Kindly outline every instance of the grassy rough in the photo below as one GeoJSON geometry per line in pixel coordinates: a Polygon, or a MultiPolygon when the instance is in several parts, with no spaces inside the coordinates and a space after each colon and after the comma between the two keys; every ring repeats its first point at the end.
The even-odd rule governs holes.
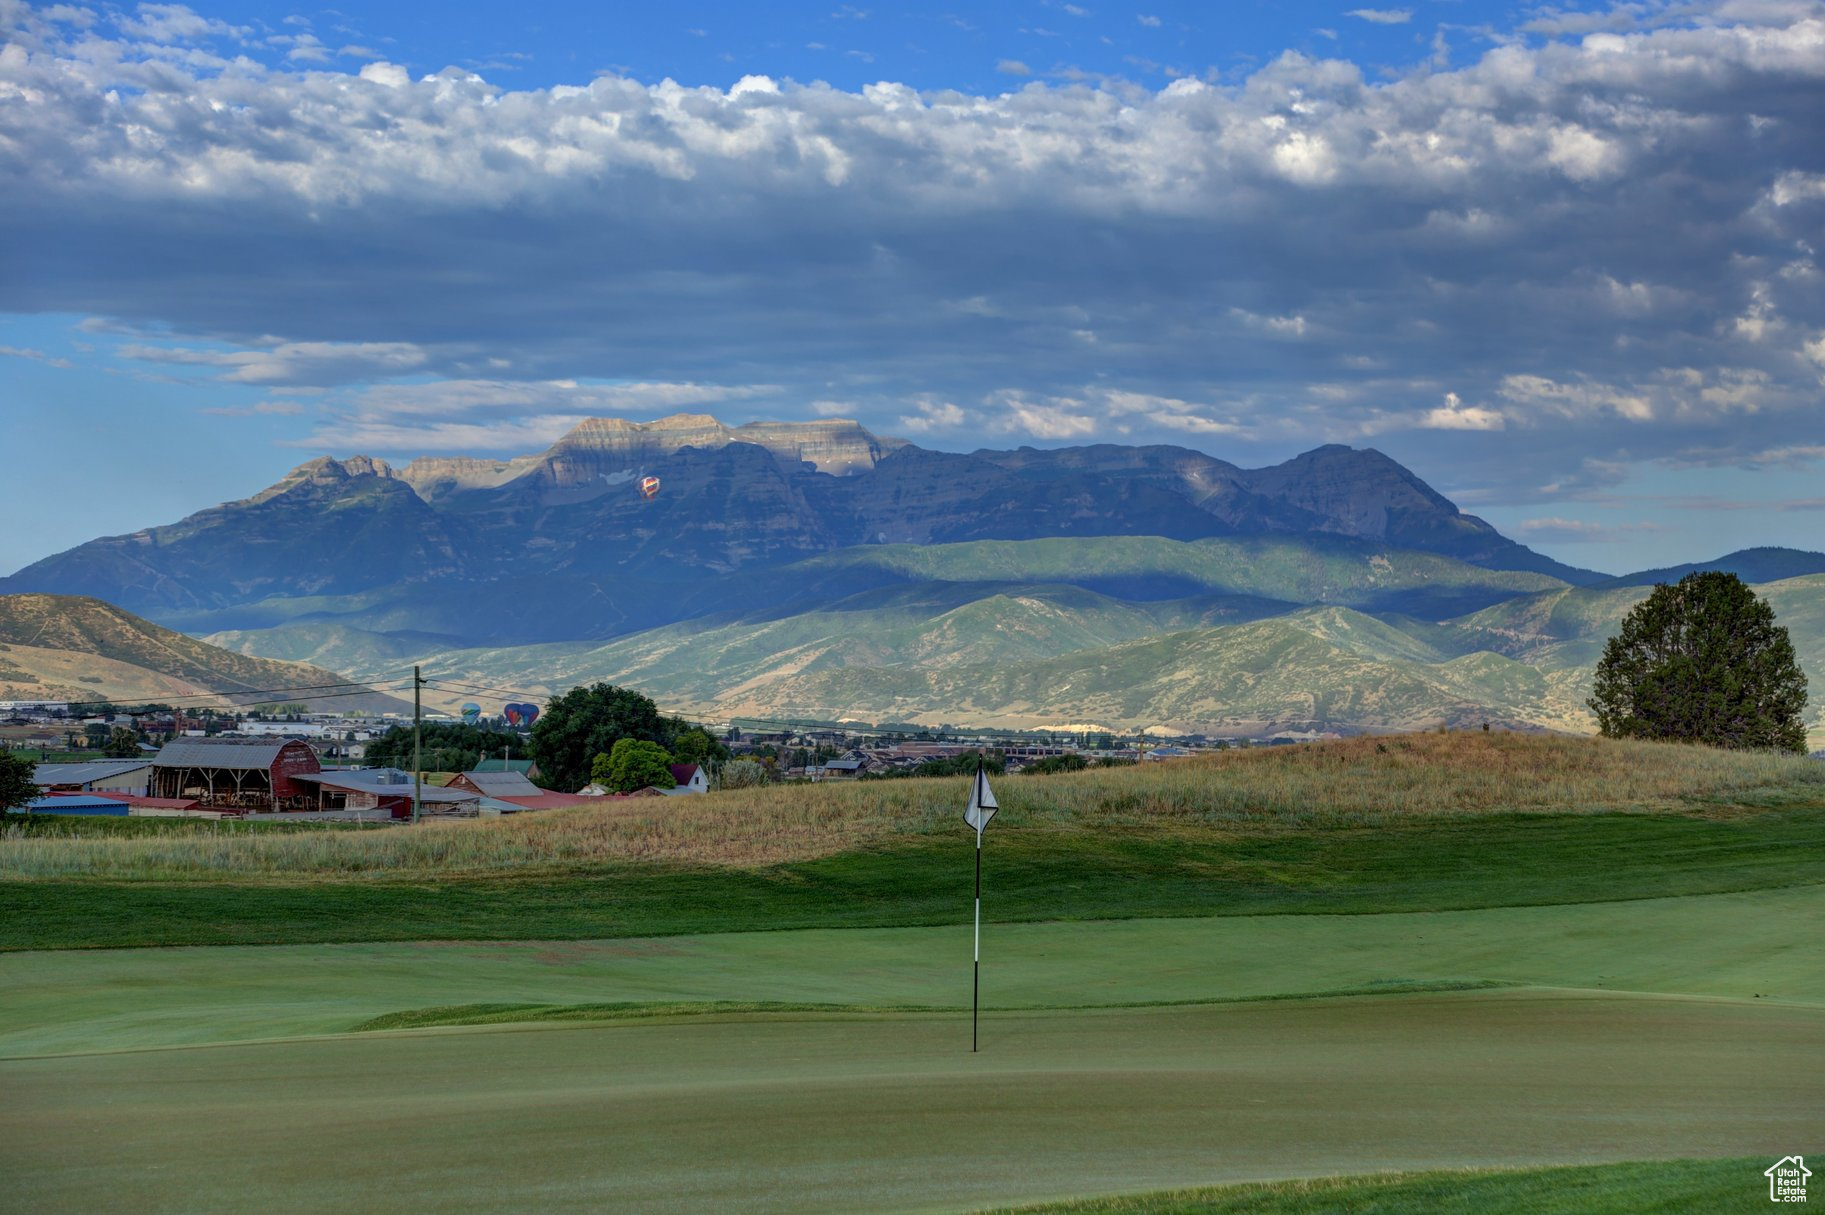
{"type": "MultiPolygon", "coordinates": [[[[1803,809],[1736,816],[1656,815],[1520,815],[1424,820],[1387,828],[1245,834],[1195,827],[1019,830],[995,833],[985,856],[985,918],[995,922],[1253,914],[1362,913],[1585,903],[1796,886],[1817,882],[1825,869],[1825,813],[1803,809]]],[[[753,869],[621,862],[580,873],[382,878],[367,876],[144,881],[66,880],[0,881],[0,949],[472,939],[579,939],[818,927],[847,928],[947,924],[968,920],[973,836],[961,829],[813,860],[753,869]]]]}
{"type": "MultiPolygon", "coordinates": [[[[1234,751],[1179,762],[1001,781],[1001,834],[1022,830],[1196,829],[1243,835],[1393,826],[1424,820],[1521,814],[1668,813],[1727,816],[1755,807],[1825,801],[1825,766],[1790,756],[1727,752],[1693,746],[1480,733],[1356,739],[1314,746],[1234,751]]],[[[754,869],[955,834],[965,784],[961,778],[746,790],[685,799],[645,800],[493,820],[430,822],[410,830],[263,832],[228,826],[212,832],[159,833],[137,838],[21,838],[0,846],[0,879],[73,877],[158,880],[233,877],[422,877],[579,872],[627,861],[754,869]]]]}
{"type": "Polygon", "coordinates": [[[1677,1215],[1688,1212],[1747,1212],[1767,1209],[1767,1193],[1754,1185],[1766,1161],[1754,1157],[1719,1160],[1678,1160],[1532,1169],[1440,1171],[1306,1180],[1206,1188],[1028,1206],[985,1209],[979,1215],[1404,1215],[1411,1212],[1451,1215],[1677,1215]]]}

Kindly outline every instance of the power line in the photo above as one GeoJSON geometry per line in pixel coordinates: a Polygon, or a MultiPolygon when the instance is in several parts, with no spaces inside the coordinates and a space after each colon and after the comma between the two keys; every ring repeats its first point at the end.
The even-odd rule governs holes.
{"type": "MultiPolygon", "coordinates": [[[[218,707],[226,702],[229,707],[244,708],[261,703],[311,702],[353,697],[390,695],[390,689],[349,681],[338,685],[314,685],[298,688],[264,689],[242,689],[196,693],[173,697],[151,697],[129,700],[109,698],[87,698],[62,702],[70,705],[117,709],[146,705],[165,705],[174,710],[218,707]],[[235,704],[231,698],[261,697],[249,704],[235,704]],[[317,691],[313,689],[338,687],[349,689],[342,691],[317,691]]],[[[400,682],[393,680],[384,680],[377,683],[400,682]]]]}
{"type": "Polygon", "coordinates": [[[465,684],[433,676],[425,679],[426,685],[438,685],[441,690],[471,694],[507,697],[528,701],[542,701],[550,697],[551,693],[532,693],[521,690],[513,690],[465,684]]]}

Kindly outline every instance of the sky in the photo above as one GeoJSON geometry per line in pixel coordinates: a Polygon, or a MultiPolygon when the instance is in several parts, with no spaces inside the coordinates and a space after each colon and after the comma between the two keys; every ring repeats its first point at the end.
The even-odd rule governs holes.
{"type": "Polygon", "coordinates": [[[1825,1],[1775,0],[1601,5],[1229,3],[761,4],[395,3],[326,9],[282,3],[47,5],[0,0],[0,440],[13,509],[0,533],[0,573],[103,534],[130,532],[256,492],[314,455],[518,454],[543,449],[584,417],[712,413],[726,422],[844,417],[933,448],[1173,442],[1254,468],[1328,442],[1380,449],[1513,538],[1571,564],[1621,573],[1769,543],[1825,550],[1825,1]]]}

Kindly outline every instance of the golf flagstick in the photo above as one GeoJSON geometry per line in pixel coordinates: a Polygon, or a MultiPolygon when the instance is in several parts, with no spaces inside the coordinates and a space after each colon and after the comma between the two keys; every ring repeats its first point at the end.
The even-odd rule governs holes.
{"type": "Polygon", "coordinates": [[[999,808],[988,783],[981,757],[964,814],[965,821],[976,830],[974,948],[973,959],[972,1030],[972,1054],[978,1050],[978,1034],[980,975],[981,873],[983,830],[999,808]]]}

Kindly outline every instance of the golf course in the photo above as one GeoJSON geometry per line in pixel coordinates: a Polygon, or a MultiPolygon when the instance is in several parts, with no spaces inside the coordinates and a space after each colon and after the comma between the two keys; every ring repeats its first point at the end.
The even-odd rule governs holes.
{"type": "Polygon", "coordinates": [[[1768,1204],[1767,1167],[1825,1149],[1825,764],[1686,747],[1472,732],[1248,750],[1131,768],[997,779],[1001,811],[984,836],[980,1051],[971,1053],[972,833],[961,820],[965,780],[918,780],[744,791],[371,831],[140,821],[11,824],[0,849],[0,1160],[9,1212],[221,1212],[1748,1211],[1768,1204]]]}

